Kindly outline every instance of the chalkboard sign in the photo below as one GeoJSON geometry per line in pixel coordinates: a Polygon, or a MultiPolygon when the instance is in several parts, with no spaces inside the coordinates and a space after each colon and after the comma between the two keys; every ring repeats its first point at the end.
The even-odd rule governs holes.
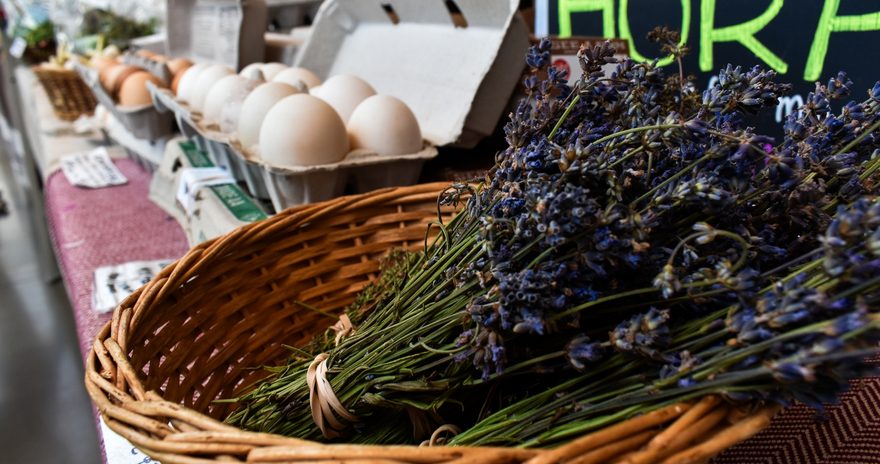
{"type": "MultiPolygon", "coordinates": [[[[540,10],[536,16],[546,18],[546,31],[553,35],[596,35],[621,38],[629,41],[630,55],[639,60],[659,56],[658,48],[644,37],[655,26],[665,25],[680,32],[692,51],[685,61],[686,72],[698,77],[698,85],[707,86],[718,69],[729,63],[750,66],[758,64],[779,72],[779,80],[793,84],[793,94],[780,100],[774,119],[779,123],[802,103],[817,80],[825,81],[841,70],[846,71],[855,84],[853,99],[864,100],[867,91],[880,77],[880,0],[548,0],[535,3],[540,10]]],[[[774,125],[772,121],[765,121],[758,126],[774,125]]]]}

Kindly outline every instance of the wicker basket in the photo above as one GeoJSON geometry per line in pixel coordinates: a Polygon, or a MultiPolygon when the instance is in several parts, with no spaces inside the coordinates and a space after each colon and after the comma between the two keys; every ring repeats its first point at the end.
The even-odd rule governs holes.
{"type": "Polygon", "coordinates": [[[75,70],[60,68],[52,68],[45,66],[37,66],[32,69],[43,87],[52,106],[55,115],[60,119],[66,121],[73,121],[84,115],[90,115],[94,113],[97,103],[96,99],[91,90],[75,70]]]}
{"type": "Polygon", "coordinates": [[[274,435],[246,432],[217,421],[230,412],[231,405],[212,403],[213,399],[232,396],[262,373],[251,367],[283,362],[290,353],[281,344],[301,344],[328,325],[326,318],[298,306],[299,301],[338,314],[378,272],[378,260],[392,247],[420,248],[424,242],[426,224],[437,217],[436,196],[447,184],[431,184],[380,191],[287,210],[269,219],[240,228],[223,237],[198,245],[123,302],[98,336],[87,359],[86,386],[108,426],[162,463],[264,462],[409,463],[487,463],[530,462],[534,463],[675,462],[703,462],[766,426],[776,409],[771,407],[744,412],[732,409],[712,396],[691,404],[678,404],[628,420],[576,440],[556,450],[387,446],[327,445],[274,435]]]}

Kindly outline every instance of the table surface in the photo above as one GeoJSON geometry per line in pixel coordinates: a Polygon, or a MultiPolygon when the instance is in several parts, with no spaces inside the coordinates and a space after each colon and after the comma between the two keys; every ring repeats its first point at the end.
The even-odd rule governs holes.
{"type": "Polygon", "coordinates": [[[142,260],[175,259],[183,255],[189,248],[184,232],[177,222],[147,198],[151,176],[132,160],[120,159],[114,162],[128,180],[128,184],[100,189],[87,189],[71,185],[62,173],[57,171],[49,176],[45,185],[46,211],[54,247],[65,285],[73,307],[82,352],[85,357],[97,332],[110,319],[110,313],[100,314],[92,310],[92,297],[94,290],[94,271],[97,267],[142,260]]]}

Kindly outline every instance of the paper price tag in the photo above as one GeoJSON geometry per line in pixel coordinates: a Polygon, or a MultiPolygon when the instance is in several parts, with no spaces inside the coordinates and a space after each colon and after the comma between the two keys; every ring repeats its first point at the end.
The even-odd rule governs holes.
{"type": "Polygon", "coordinates": [[[192,214],[196,202],[196,198],[200,190],[206,187],[227,184],[233,184],[236,182],[227,171],[218,167],[208,167],[204,168],[190,168],[181,170],[177,194],[176,198],[188,215],[192,214]]]}
{"type": "Polygon", "coordinates": [[[145,455],[130,442],[109,428],[101,416],[100,421],[100,426],[104,443],[104,448],[107,464],[158,464],[158,462],[145,455]]]}
{"type": "Polygon", "coordinates": [[[11,55],[17,59],[20,59],[23,55],[27,47],[27,43],[24,39],[20,37],[16,37],[13,41],[10,47],[9,51],[11,55]]]}
{"type": "Polygon", "coordinates": [[[121,302],[138,288],[147,283],[166,266],[170,264],[172,260],[157,260],[153,261],[136,261],[118,265],[98,267],[94,272],[95,286],[93,297],[93,307],[96,312],[103,313],[111,311],[121,302]]]}
{"type": "Polygon", "coordinates": [[[102,147],[91,151],[63,156],[60,160],[62,171],[69,182],[74,185],[91,188],[98,188],[126,184],[127,179],[118,169],[110,158],[106,149],[102,147]]]}

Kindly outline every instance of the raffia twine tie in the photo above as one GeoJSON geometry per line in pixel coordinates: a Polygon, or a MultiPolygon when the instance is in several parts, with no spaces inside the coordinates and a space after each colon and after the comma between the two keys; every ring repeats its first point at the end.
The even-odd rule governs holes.
{"type": "MultiPolygon", "coordinates": [[[[307,372],[307,384],[309,388],[311,414],[313,419],[325,438],[331,439],[339,436],[347,429],[348,425],[358,421],[357,417],[348,411],[335,394],[330,383],[326,378],[328,353],[322,353],[317,355],[310,365],[307,372]]],[[[355,330],[349,317],[343,314],[331,329],[336,332],[335,341],[337,346],[344,337],[354,334],[355,330]]]]}
{"type": "Polygon", "coordinates": [[[321,431],[324,437],[329,439],[341,436],[342,432],[346,430],[349,424],[357,422],[358,418],[347,410],[337,398],[326,376],[328,353],[320,353],[311,363],[307,372],[307,383],[309,388],[312,419],[321,431]]]}
{"type": "Polygon", "coordinates": [[[444,445],[448,439],[442,436],[443,434],[447,434],[450,438],[461,433],[461,429],[453,424],[445,424],[440,426],[434,431],[429,439],[422,442],[419,446],[422,447],[429,447],[444,445]]]}
{"type": "Polygon", "coordinates": [[[343,338],[355,334],[356,331],[350,319],[346,314],[339,315],[339,319],[332,327],[331,325],[331,330],[335,331],[336,335],[334,341],[334,342],[337,347],[343,338]]]}

